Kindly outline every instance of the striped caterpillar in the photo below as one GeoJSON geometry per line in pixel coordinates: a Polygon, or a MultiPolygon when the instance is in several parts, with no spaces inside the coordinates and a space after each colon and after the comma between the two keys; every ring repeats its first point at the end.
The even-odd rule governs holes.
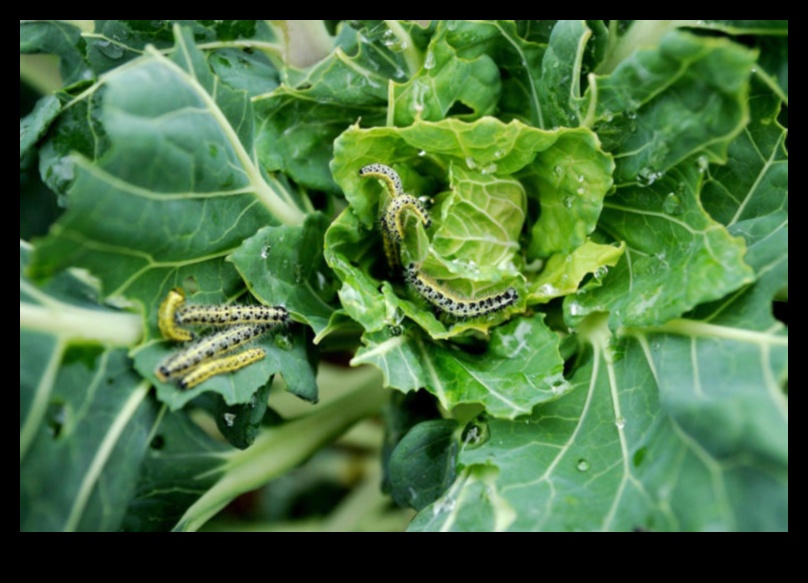
{"type": "Polygon", "coordinates": [[[430,303],[442,311],[459,319],[465,319],[483,316],[503,309],[515,303],[518,298],[516,290],[511,287],[500,293],[474,298],[463,298],[458,296],[439,284],[436,280],[429,276],[420,272],[415,264],[411,262],[406,269],[406,278],[417,292],[430,303]]]}
{"type": "Polygon", "coordinates": [[[260,348],[251,348],[235,354],[226,356],[203,362],[178,381],[179,388],[183,390],[189,389],[203,382],[216,375],[236,371],[264,358],[266,354],[265,350],[260,348]]]}
{"type": "Polygon", "coordinates": [[[268,326],[285,324],[289,318],[289,313],[284,307],[278,306],[248,305],[219,305],[185,304],[185,294],[181,288],[172,288],[161,304],[158,313],[158,326],[163,336],[168,339],[183,342],[191,341],[193,335],[184,327],[189,326],[219,327],[243,324],[263,324],[268,326]]]}
{"type": "Polygon", "coordinates": [[[241,324],[214,333],[183,349],[164,360],[154,373],[161,382],[184,376],[201,364],[219,355],[230,351],[265,333],[272,327],[266,324],[254,325],[241,324]]]}
{"type": "Polygon", "coordinates": [[[414,196],[404,193],[401,178],[391,167],[379,163],[375,163],[362,167],[359,171],[360,177],[370,176],[382,179],[386,184],[389,196],[389,200],[381,218],[382,235],[385,254],[390,268],[396,270],[400,267],[399,246],[404,237],[404,213],[408,211],[416,215],[427,230],[431,225],[431,219],[425,206],[414,196]]]}

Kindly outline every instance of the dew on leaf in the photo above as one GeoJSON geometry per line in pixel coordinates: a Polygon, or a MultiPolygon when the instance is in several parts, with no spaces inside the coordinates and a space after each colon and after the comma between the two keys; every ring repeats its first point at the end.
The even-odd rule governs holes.
{"type": "Polygon", "coordinates": [[[236,415],[232,413],[224,413],[223,416],[225,423],[228,427],[232,427],[235,423],[236,415]]]}
{"type": "Polygon", "coordinates": [[[547,283],[540,286],[537,291],[540,295],[548,297],[553,296],[559,295],[559,290],[551,284],[547,283]]]}
{"type": "Polygon", "coordinates": [[[709,165],[709,161],[707,157],[702,155],[697,158],[697,162],[698,168],[700,173],[704,173],[708,169],[709,165]]]}
{"type": "Polygon", "coordinates": [[[477,163],[474,159],[473,157],[469,156],[464,159],[468,168],[472,170],[477,168],[477,163]]]}
{"type": "Polygon", "coordinates": [[[593,275],[596,280],[601,280],[608,274],[609,268],[605,265],[601,265],[593,271],[593,275]]]}
{"type": "Polygon", "coordinates": [[[262,259],[267,259],[269,254],[271,250],[271,246],[267,245],[265,245],[261,248],[260,255],[262,259]]]}
{"type": "Polygon", "coordinates": [[[626,421],[624,417],[621,416],[616,418],[615,423],[615,424],[618,429],[622,429],[626,426],[626,421]]]}
{"type": "Polygon", "coordinates": [[[564,207],[568,209],[572,208],[574,200],[572,196],[565,196],[563,199],[563,203],[564,207]]]}
{"type": "Polygon", "coordinates": [[[663,176],[663,172],[655,171],[647,167],[642,169],[638,172],[637,179],[640,186],[650,186],[660,178],[663,176]]]}
{"type": "Polygon", "coordinates": [[[559,176],[563,174],[564,173],[564,169],[560,165],[556,165],[554,168],[554,170],[555,174],[559,176]]]}
{"type": "Polygon", "coordinates": [[[665,198],[663,205],[663,210],[666,214],[673,215],[678,215],[682,213],[682,204],[680,199],[675,193],[671,192],[665,198]]]}
{"type": "Polygon", "coordinates": [[[436,64],[436,58],[434,53],[431,49],[430,51],[428,51],[423,65],[426,70],[430,70],[434,68],[436,64]]]}
{"type": "Polygon", "coordinates": [[[123,56],[124,52],[124,48],[118,44],[107,41],[102,41],[95,43],[96,48],[105,56],[111,59],[115,60],[119,59],[123,56]]]}
{"type": "Polygon", "coordinates": [[[576,466],[577,470],[581,472],[585,472],[589,471],[590,467],[590,463],[586,459],[580,458],[582,459],[579,459],[576,466]]]}
{"type": "Polygon", "coordinates": [[[486,416],[482,414],[470,421],[463,430],[461,438],[465,448],[475,448],[481,446],[490,439],[490,432],[486,416]]]}
{"type": "Polygon", "coordinates": [[[279,348],[283,350],[289,350],[292,348],[293,344],[292,340],[285,334],[279,334],[274,337],[274,344],[279,348]]]}

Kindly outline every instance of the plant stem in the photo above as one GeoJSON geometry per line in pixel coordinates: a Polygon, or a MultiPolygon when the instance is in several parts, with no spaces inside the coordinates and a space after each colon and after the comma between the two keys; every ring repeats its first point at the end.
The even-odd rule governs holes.
{"type": "Polygon", "coordinates": [[[180,531],[195,531],[239,495],[255,489],[300,464],[323,446],[341,434],[358,421],[377,412],[387,397],[387,392],[380,388],[378,378],[373,378],[372,382],[368,382],[342,398],[320,408],[314,413],[278,427],[264,429],[250,448],[244,451],[235,452],[226,464],[226,473],[216,484],[189,508],[173,530],[180,531]]]}

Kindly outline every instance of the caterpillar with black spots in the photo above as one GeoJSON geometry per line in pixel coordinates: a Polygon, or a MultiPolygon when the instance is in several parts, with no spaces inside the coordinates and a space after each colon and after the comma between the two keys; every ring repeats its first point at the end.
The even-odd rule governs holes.
{"type": "Polygon", "coordinates": [[[427,210],[419,199],[409,194],[404,193],[401,179],[397,172],[390,167],[380,163],[374,163],[363,167],[358,171],[361,177],[369,176],[379,178],[385,182],[389,196],[389,200],[381,218],[382,235],[384,251],[390,268],[395,271],[400,267],[399,250],[400,243],[404,238],[404,222],[405,212],[410,212],[416,215],[427,230],[431,225],[431,219],[427,210]]]}
{"type": "Polygon", "coordinates": [[[213,333],[208,336],[170,356],[159,365],[155,372],[158,379],[163,382],[184,376],[201,364],[217,356],[228,352],[260,336],[269,330],[272,326],[265,324],[255,325],[243,324],[227,328],[213,333]]]}
{"type": "Polygon", "coordinates": [[[431,304],[440,310],[459,319],[468,319],[482,316],[502,310],[516,302],[518,298],[518,292],[511,287],[499,293],[475,298],[464,298],[459,296],[440,284],[433,278],[419,271],[415,263],[410,263],[406,270],[406,278],[417,292],[431,304]]]}
{"type": "Polygon", "coordinates": [[[281,306],[247,305],[220,305],[186,304],[184,291],[180,288],[173,288],[166,296],[158,309],[158,327],[163,337],[173,341],[186,342],[192,340],[193,336],[185,327],[218,327],[245,324],[262,324],[270,326],[287,324],[289,317],[288,311],[281,306]]]}
{"type": "Polygon", "coordinates": [[[217,375],[236,371],[258,361],[262,360],[266,356],[266,351],[261,348],[251,348],[235,354],[218,358],[201,363],[178,381],[178,385],[180,389],[185,390],[192,388],[217,375]]]}

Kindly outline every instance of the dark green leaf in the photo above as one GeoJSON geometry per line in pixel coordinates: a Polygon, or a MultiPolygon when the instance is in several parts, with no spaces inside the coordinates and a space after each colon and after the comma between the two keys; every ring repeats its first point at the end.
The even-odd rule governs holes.
{"type": "Polygon", "coordinates": [[[125,350],[113,345],[136,341],[139,331],[136,317],[98,306],[94,291],[74,276],[67,273],[55,279],[45,288],[37,288],[23,276],[31,254],[29,246],[20,244],[20,531],[118,530],[123,519],[124,509],[133,494],[149,431],[154,422],[156,407],[147,397],[149,386],[133,371],[125,350]]]}
{"type": "Polygon", "coordinates": [[[456,421],[448,419],[440,419],[423,422],[413,427],[404,437],[393,452],[390,461],[390,469],[391,495],[396,502],[420,510],[435,501],[451,484],[455,478],[455,460],[457,455],[458,443],[455,433],[458,425],[456,421]]]}
{"type": "Polygon", "coordinates": [[[90,79],[92,75],[85,60],[86,46],[79,29],[67,22],[53,21],[20,21],[20,53],[43,53],[57,55],[60,59],[60,70],[63,82],[68,85],[84,80],[90,79]]]}
{"type": "Polygon", "coordinates": [[[586,124],[596,130],[606,149],[614,154],[617,165],[614,181],[619,185],[632,182],[650,184],[680,162],[695,154],[702,154],[715,161],[726,159],[726,147],[748,120],[748,81],[754,62],[754,53],[725,39],[698,37],[675,31],[664,36],[656,48],[639,51],[622,61],[610,75],[597,77],[594,86],[589,88],[590,116],[586,124]]]}

